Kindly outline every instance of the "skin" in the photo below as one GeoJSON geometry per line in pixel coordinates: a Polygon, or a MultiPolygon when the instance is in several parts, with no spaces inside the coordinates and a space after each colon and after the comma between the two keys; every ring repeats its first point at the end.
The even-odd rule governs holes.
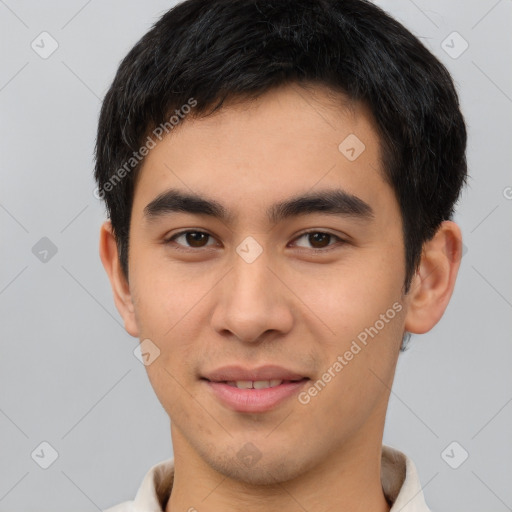
{"type": "Polygon", "coordinates": [[[383,180],[378,137],[369,111],[361,104],[348,104],[344,98],[319,87],[305,89],[293,84],[273,90],[256,100],[228,104],[219,112],[207,118],[187,119],[150,151],[143,164],[135,190],[130,230],[129,283],[122,273],[109,220],[102,225],[99,252],[112,286],[114,299],[129,334],[142,340],[148,338],[160,349],[160,356],[146,368],[151,383],[170,420],[175,462],[175,481],[166,511],[266,511],[389,511],[380,482],[382,438],[386,411],[404,330],[419,334],[429,331],[441,318],[453,292],[461,256],[461,229],[452,221],[443,222],[434,238],[424,245],[422,261],[407,295],[403,294],[405,263],[400,210],[393,191],[383,180]],[[238,363],[248,368],[274,362],[317,381],[349,347],[360,332],[372,325],[396,302],[403,308],[307,405],[292,397],[273,410],[258,414],[234,412],[219,403],[199,376],[223,365],[238,363]],[[342,188],[369,203],[376,214],[371,221],[316,213],[290,218],[271,226],[264,212],[272,204],[309,191],[342,188]],[[237,217],[230,224],[202,215],[172,212],[150,223],[144,216],[144,206],[170,187],[216,199],[237,217]],[[352,132],[367,146],[357,160],[349,161],[337,147],[352,132]],[[250,265],[234,250],[249,235],[261,245],[263,253],[250,265]],[[205,231],[213,237],[193,247],[183,236],[170,245],[163,241],[185,229],[205,231]],[[243,466],[236,454],[250,441],[261,457],[252,467],[243,466]],[[336,237],[317,244],[301,232],[311,229],[336,235],[348,242],[338,246],[336,237]],[[190,253],[175,250],[179,246],[192,248],[190,253]]]}

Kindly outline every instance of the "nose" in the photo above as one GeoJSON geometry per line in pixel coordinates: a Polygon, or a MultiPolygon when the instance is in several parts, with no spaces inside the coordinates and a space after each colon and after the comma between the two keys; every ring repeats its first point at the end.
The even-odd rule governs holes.
{"type": "Polygon", "coordinates": [[[232,268],[216,288],[216,295],[215,307],[211,320],[213,328],[224,337],[232,335],[242,342],[247,343],[255,343],[276,335],[282,335],[290,331],[293,325],[292,302],[292,295],[288,289],[276,275],[276,271],[268,257],[265,250],[254,261],[249,262],[235,253],[232,268]]]}

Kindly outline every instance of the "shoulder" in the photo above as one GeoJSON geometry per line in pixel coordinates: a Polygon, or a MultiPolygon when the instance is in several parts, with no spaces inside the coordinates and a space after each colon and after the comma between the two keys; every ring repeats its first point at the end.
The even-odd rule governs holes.
{"type": "Polygon", "coordinates": [[[162,512],[169,497],[171,492],[174,478],[174,459],[170,458],[153,465],[145,475],[133,501],[124,501],[101,512],[162,512]]]}
{"type": "Polygon", "coordinates": [[[383,490],[388,500],[392,505],[390,512],[430,512],[425,500],[417,469],[411,458],[399,450],[390,446],[383,445],[382,450],[381,475],[381,479],[383,490]]]}

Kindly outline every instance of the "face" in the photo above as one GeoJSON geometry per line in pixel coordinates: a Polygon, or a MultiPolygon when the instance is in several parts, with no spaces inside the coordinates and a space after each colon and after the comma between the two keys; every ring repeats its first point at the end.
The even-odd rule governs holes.
{"type": "Polygon", "coordinates": [[[171,420],[175,457],[186,457],[245,483],[283,482],[365,443],[380,446],[386,408],[403,332],[407,297],[402,296],[405,268],[401,218],[395,195],[383,179],[378,137],[368,111],[361,104],[348,105],[342,96],[329,96],[325,90],[286,86],[253,101],[229,105],[211,117],[186,120],[148,153],[136,184],[130,230],[129,265],[129,288],[134,318],[127,330],[142,340],[149,339],[154,361],[146,367],[152,386],[171,420]],[[273,380],[255,387],[274,385],[269,389],[241,389],[220,381],[273,380]],[[214,206],[198,201],[179,201],[179,194],[199,196],[214,206]],[[233,365],[237,374],[221,370],[233,365]]]}

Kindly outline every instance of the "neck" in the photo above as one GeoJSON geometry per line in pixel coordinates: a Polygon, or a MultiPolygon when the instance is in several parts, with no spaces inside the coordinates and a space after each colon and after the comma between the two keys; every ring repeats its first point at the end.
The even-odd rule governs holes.
{"type": "Polygon", "coordinates": [[[202,459],[188,443],[180,431],[173,426],[172,433],[175,466],[174,481],[172,492],[166,507],[166,512],[186,511],[195,512],[266,512],[270,510],[321,512],[347,511],[354,512],[389,512],[390,508],[382,489],[381,478],[381,466],[382,432],[378,435],[360,432],[356,439],[352,439],[342,447],[329,452],[329,456],[317,463],[313,463],[309,469],[291,480],[268,485],[255,485],[232,479],[215,470],[202,459]],[[369,439],[376,441],[369,443],[369,439]]]}

